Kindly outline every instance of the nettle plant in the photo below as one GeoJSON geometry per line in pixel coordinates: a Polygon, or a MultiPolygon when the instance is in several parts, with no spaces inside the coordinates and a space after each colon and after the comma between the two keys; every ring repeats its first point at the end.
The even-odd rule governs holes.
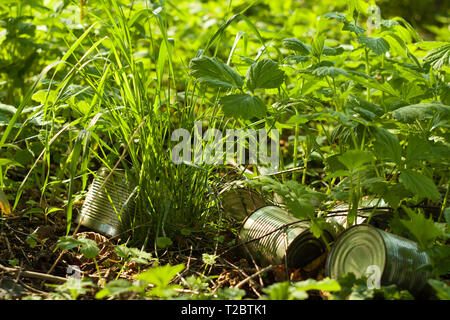
{"type": "MultiPolygon", "coordinates": [[[[255,121],[273,119],[275,127],[294,133],[292,154],[288,154],[282,170],[302,166],[303,173],[299,182],[295,172],[291,176],[280,174],[280,182],[263,178],[258,186],[277,193],[295,216],[315,221],[312,226],[317,237],[321,234],[315,208],[328,208],[338,201],[349,205],[347,227],[355,223],[358,208],[365,198],[377,199],[376,206],[384,204],[394,209],[395,217],[391,222],[392,230],[416,240],[434,259],[435,267],[448,259],[448,250],[443,245],[447,236],[444,225],[439,224],[443,219],[448,197],[450,148],[448,131],[450,115],[450,91],[449,82],[450,44],[443,42],[424,41],[407,21],[399,17],[388,20],[378,18],[376,25],[367,30],[360,23],[368,7],[352,5],[348,13],[329,13],[318,18],[315,35],[307,41],[293,37],[279,38],[276,61],[261,56],[269,52],[265,45],[255,60],[240,56],[241,61],[251,62],[244,79],[231,65],[234,59],[228,59],[227,63],[202,55],[192,60],[190,66],[192,76],[207,87],[218,89],[214,93],[214,102],[221,106],[225,117],[255,121]],[[278,89],[277,100],[267,109],[267,100],[257,95],[268,89],[278,89]],[[333,33],[336,23],[342,26],[340,33],[333,33]],[[339,41],[328,38],[331,34],[339,37],[339,41]]],[[[441,268],[437,273],[447,272],[441,268]]]]}

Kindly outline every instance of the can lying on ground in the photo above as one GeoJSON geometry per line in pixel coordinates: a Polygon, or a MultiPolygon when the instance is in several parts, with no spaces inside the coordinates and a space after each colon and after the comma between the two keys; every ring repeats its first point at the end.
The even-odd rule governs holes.
{"type": "Polygon", "coordinates": [[[415,295],[420,295],[427,291],[427,280],[430,275],[426,272],[416,270],[420,267],[430,263],[428,256],[424,252],[419,250],[418,245],[412,241],[384,231],[375,227],[363,224],[351,227],[341,234],[334,244],[331,250],[327,260],[326,272],[329,277],[337,279],[343,274],[352,273],[358,278],[368,275],[369,271],[378,271],[379,277],[378,281],[380,285],[385,285],[396,284],[398,288],[407,290],[415,295]]]}
{"type": "Polygon", "coordinates": [[[131,195],[134,188],[122,170],[116,170],[111,174],[106,182],[105,181],[110,171],[105,168],[101,168],[98,172],[91,185],[88,192],[80,214],[76,217],[75,222],[82,225],[90,228],[98,232],[111,236],[115,236],[119,234],[123,228],[123,222],[134,206],[131,195]]]}
{"type": "MultiPolygon", "coordinates": [[[[240,238],[247,246],[256,259],[264,263],[277,265],[282,264],[286,261],[289,268],[296,268],[305,266],[324,253],[327,249],[325,242],[321,239],[316,238],[310,231],[310,223],[306,221],[302,222],[289,214],[280,208],[275,206],[266,206],[259,209],[249,216],[244,222],[240,232],[240,238]]],[[[332,239],[332,236],[326,231],[324,231],[327,241],[332,239]]]]}
{"type": "Polygon", "coordinates": [[[252,190],[247,189],[243,188],[238,188],[227,190],[222,196],[222,205],[226,214],[232,217],[238,221],[242,221],[255,211],[260,208],[266,206],[266,202],[264,198],[259,194],[252,190]]]}

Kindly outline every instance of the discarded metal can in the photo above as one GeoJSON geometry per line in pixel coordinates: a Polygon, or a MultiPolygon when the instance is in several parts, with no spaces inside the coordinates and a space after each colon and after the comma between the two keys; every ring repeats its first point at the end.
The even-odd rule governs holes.
{"type": "Polygon", "coordinates": [[[247,217],[258,209],[267,205],[265,199],[260,195],[254,191],[248,189],[242,188],[238,188],[227,190],[222,196],[222,205],[226,213],[230,216],[234,218],[239,221],[243,221],[247,217]]]}
{"type": "Polygon", "coordinates": [[[326,272],[329,277],[337,279],[343,274],[352,273],[358,278],[365,276],[373,272],[369,278],[380,285],[385,285],[396,284],[398,288],[407,290],[414,295],[419,295],[427,290],[427,279],[429,276],[428,272],[416,270],[420,267],[430,263],[429,257],[424,252],[419,250],[418,245],[412,241],[384,231],[369,225],[364,224],[351,227],[341,234],[334,244],[327,259],[326,272]]]}
{"type": "Polygon", "coordinates": [[[134,188],[123,171],[115,170],[105,182],[105,180],[110,172],[107,168],[101,168],[98,172],[91,185],[88,192],[80,214],[76,217],[75,222],[82,225],[90,228],[98,232],[111,236],[115,236],[120,233],[125,219],[134,205],[131,195],[134,188]]]}
{"type": "MultiPolygon", "coordinates": [[[[307,221],[302,221],[292,216],[280,208],[275,206],[266,206],[259,209],[252,214],[244,221],[240,234],[241,241],[245,242],[251,252],[256,258],[262,262],[277,265],[282,264],[286,261],[287,266],[291,268],[296,268],[305,266],[324,253],[327,249],[326,243],[321,239],[316,238],[310,231],[310,223],[307,221]]],[[[327,241],[333,238],[327,231],[324,231],[325,237],[327,241]]]]}

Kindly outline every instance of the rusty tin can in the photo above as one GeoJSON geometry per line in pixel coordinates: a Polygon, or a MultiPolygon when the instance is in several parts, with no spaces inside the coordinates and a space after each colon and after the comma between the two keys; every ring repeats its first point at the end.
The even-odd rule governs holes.
{"type": "Polygon", "coordinates": [[[76,218],[75,222],[101,233],[111,236],[116,236],[121,232],[123,223],[134,206],[134,202],[132,198],[134,187],[127,177],[123,170],[116,170],[111,174],[106,182],[105,181],[110,172],[107,168],[102,168],[98,170],[95,178],[90,186],[85,200],[80,213],[76,218]]]}
{"type": "MultiPolygon", "coordinates": [[[[240,239],[244,242],[255,257],[262,262],[277,265],[282,264],[286,261],[288,267],[293,268],[303,267],[322,255],[327,249],[326,243],[321,239],[316,238],[310,231],[310,223],[307,221],[301,221],[280,208],[275,206],[265,206],[252,213],[244,222],[240,232],[240,239]]],[[[325,231],[324,232],[327,241],[332,239],[332,235],[325,231]]]]}
{"type": "Polygon", "coordinates": [[[429,264],[430,260],[426,253],[419,249],[417,243],[405,238],[387,232],[366,224],[351,227],[341,234],[334,244],[327,259],[326,270],[327,275],[332,278],[337,279],[343,274],[352,273],[358,278],[366,276],[373,271],[373,276],[379,277],[376,282],[380,285],[385,285],[396,284],[398,288],[407,290],[415,295],[419,295],[427,291],[427,280],[429,276],[428,272],[418,270],[419,267],[429,264]]]}

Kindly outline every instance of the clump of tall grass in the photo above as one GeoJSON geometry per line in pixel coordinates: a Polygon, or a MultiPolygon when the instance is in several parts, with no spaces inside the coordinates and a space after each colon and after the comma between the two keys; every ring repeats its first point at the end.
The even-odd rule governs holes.
{"type": "MultiPolygon", "coordinates": [[[[75,190],[75,179],[81,176],[81,189],[86,188],[90,172],[99,168],[92,168],[93,161],[114,171],[118,167],[125,170],[136,186],[132,200],[136,202],[135,209],[126,221],[133,242],[142,243],[148,239],[168,238],[181,228],[196,229],[209,220],[209,208],[214,204],[213,168],[207,166],[177,165],[172,162],[170,150],[172,150],[171,134],[177,127],[193,131],[195,121],[202,120],[203,111],[196,92],[196,85],[188,79],[175,79],[173,68],[173,45],[168,36],[164,8],[154,11],[144,8],[135,15],[129,16],[137,11],[125,12],[116,0],[104,0],[102,17],[89,13],[96,22],[96,28],[91,27],[72,45],[62,60],[48,67],[40,77],[53,73],[44,103],[33,115],[39,112],[50,124],[45,127],[45,148],[32,167],[31,172],[42,165],[43,191],[46,187],[50,175],[49,166],[52,152],[51,145],[59,135],[70,138],[69,145],[70,155],[66,164],[70,176],[68,189],[67,220],[67,233],[72,225],[72,206],[75,194],[81,190],[75,190]],[[84,101],[83,108],[76,104],[71,105],[74,115],[62,126],[57,126],[55,121],[59,106],[67,103],[67,92],[71,85],[79,85],[87,97],[84,101]],[[137,41],[132,29],[133,19],[145,19],[145,31],[148,36],[145,42],[150,51],[142,58],[136,58],[137,41]],[[186,88],[184,98],[179,100],[176,88],[178,84],[186,88]],[[51,82],[55,77],[60,80],[51,82]]],[[[19,109],[24,108],[39,85],[39,78],[19,109]]],[[[3,144],[11,131],[7,131],[2,138],[3,144]]],[[[20,198],[21,188],[16,199],[15,206],[20,198]]]]}

